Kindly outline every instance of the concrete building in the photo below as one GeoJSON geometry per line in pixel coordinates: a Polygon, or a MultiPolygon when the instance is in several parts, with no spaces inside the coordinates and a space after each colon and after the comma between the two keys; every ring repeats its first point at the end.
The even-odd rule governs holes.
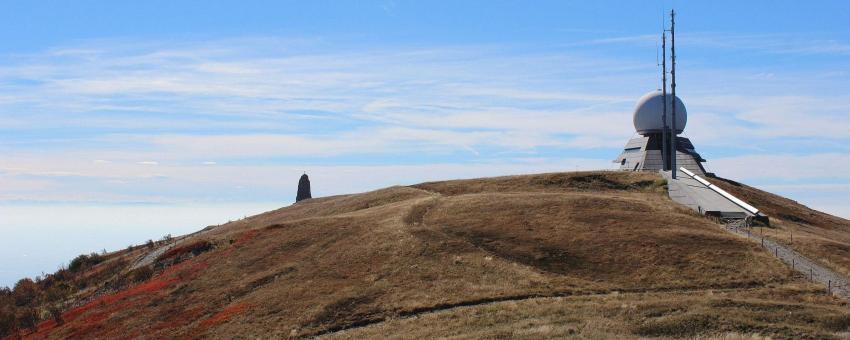
{"type": "MultiPolygon", "coordinates": [[[[653,91],[639,98],[633,114],[633,122],[636,132],[642,136],[630,140],[615,162],[619,163],[619,169],[626,171],[658,171],[667,180],[668,194],[671,199],[702,214],[712,216],[727,221],[742,221],[747,224],[754,220],[769,223],[767,217],[760,213],[758,209],[722,190],[709,182],[706,178],[711,178],[714,174],[707,174],[702,164],[705,160],[695,150],[694,146],[688,138],[677,136],[684,131],[687,123],[687,110],[680,98],[675,98],[676,124],[675,128],[676,142],[676,164],[675,169],[664,171],[665,160],[662,152],[663,138],[664,102],[661,91],[653,91]],[[677,174],[676,179],[672,177],[674,170],[677,174]]],[[[667,126],[672,128],[673,95],[667,94],[666,112],[667,126]]]]}
{"type": "MultiPolygon", "coordinates": [[[[646,94],[639,99],[633,114],[633,122],[636,132],[641,135],[628,141],[619,157],[614,160],[621,170],[642,171],[656,171],[665,169],[662,149],[663,113],[664,107],[661,90],[657,90],[646,94]]],[[[694,146],[688,138],[676,136],[676,159],[677,167],[683,167],[699,175],[707,174],[702,164],[705,160],[695,150],[694,146]]],[[[676,124],[675,131],[676,135],[683,132],[687,123],[687,110],[681,99],[677,97],[675,101],[676,109],[676,124]]],[[[672,116],[673,96],[667,93],[667,125],[672,127],[672,116]]]]}

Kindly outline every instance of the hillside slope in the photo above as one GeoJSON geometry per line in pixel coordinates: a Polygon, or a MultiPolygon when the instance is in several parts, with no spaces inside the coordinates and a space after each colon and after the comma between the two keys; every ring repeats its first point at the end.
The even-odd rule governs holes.
{"type": "Polygon", "coordinates": [[[771,238],[844,275],[850,278],[850,221],[818,211],[809,208],[795,201],[748,186],[728,179],[716,178],[715,183],[722,188],[756,206],[766,214],[770,216],[771,227],[759,231],[771,238]]]}
{"type": "MultiPolygon", "coordinates": [[[[320,335],[341,338],[439,336],[474,338],[485,336],[544,337],[567,335],[598,337],[685,336],[725,336],[731,333],[757,333],[778,338],[838,338],[850,329],[850,309],[845,301],[824,295],[822,288],[804,281],[754,243],[724,232],[717,224],[673,203],[666,197],[665,184],[656,173],[586,172],[531,175],[428,183],[407,187],[393,187],[366,193],[314,199],[207,230],[182,239],[148,266],[154,275],[111,290],[90,288],[68,299],[72,303],[61,319],[42,322],[32,338],[175,337],[235,337],[248,334],[263,337],[308,337],[320,335]]],[[[91,269],[92,273],[123,258],[127,265],[151,250],[135,250],[116,254],[91,269]]],[[[780,200],[753,190],[748,198],[758,205],[780,200]]],[[[823,229],[850,239],[850,233],[841,228],[823,229]]],[[[132,274],[126,269],[109,280],[132,274]]],[[[815,236],[822,230],[806,229],[815,236]]],[[[777,216],[785,207],[777,204],[777,216]]]]}

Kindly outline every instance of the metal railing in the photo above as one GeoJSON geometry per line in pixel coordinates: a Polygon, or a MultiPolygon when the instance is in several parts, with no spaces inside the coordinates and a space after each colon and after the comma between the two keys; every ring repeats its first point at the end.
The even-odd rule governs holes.
{"type": "Polygon", "coordinates": [[[842,275],[811,260],[776,240],[766,236],[762,233],[754,233],[751,227],[742,226],[733,224],[728,224],[723,228],[728,231],[748,238],[760,243],[761,247],[772,254],[795,271],[801,274],[810,281],[820,283],[826,286],[826,293],[830,295],[839,295],[845,298],[850,298],[850,281],[842,275]]]}

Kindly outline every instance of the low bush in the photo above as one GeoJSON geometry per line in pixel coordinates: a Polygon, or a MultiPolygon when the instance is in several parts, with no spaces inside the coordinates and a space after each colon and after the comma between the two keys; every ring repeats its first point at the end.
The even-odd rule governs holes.
{"type": "Polygon", "coordinates": [[[79,272],[86,269],[98,264],[105,260],[104,256],[96,253],[92,253],[89,255],[80,255],[71,261],[67,269],[73,272],[79,272]]]}
{"type": "Polygon", "coordinates": [[[12,334],[15,330],[16,322],[14,313],[7,309],[0,309],[0,337],[4,337],[12,334]]]}
{"type": "Polygon", "coordinates": [[[34,281],[28,278],[26,278],[18,281],[15,285],[12,291],[12,296],[14,300],[14,304],[19,307],[28,305],[34,302],[37,297],[39,292],[39,288],[34,281]]]}
{"type": "Polygon", "coordinates": [[[18,329],[27,329],[34,330],[39,320],[36,310],[32,307],[27,307],[23,308],[17,308],[16,319],[18,329]]]}
{"type": "Polygon", "coordinates": [[[212,250],[214,247],[212,243],[208,241],[198,241],[189,244],[176,247],[157,258],[156,263],[160,266],[165,266],[181,262],[187,259],[205,252],[212,250]]]}
{"type": "Polygon", "coordinates": [[[154,273],[153,269],[147,266],[139,268],[134,270],[129,273],[130,279],[132,282],[137,283],[146,281],[152,277],[154,273]]]}

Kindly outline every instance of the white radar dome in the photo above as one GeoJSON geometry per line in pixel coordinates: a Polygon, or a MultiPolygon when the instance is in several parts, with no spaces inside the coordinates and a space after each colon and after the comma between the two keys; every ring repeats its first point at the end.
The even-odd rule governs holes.
{"type": "MultiPolygon", "coordinates": [[[[659,133],[663,131],[662,115],[663,115],[662,93],[659,89],[648,93],[643,96],[638,100],[633,116],[633,122],[637,133],[644,135],[655,133],[659,133]]],[[[675,101],[676,109],[676,134],[681,133],[685,128],[687,121],[687,111],[681,99],[677,97],[675,101]]],[[[667,125],[672,127],[672,103],[673,97],[669,92],[666,96],[667,102],[667,125]]]]}

